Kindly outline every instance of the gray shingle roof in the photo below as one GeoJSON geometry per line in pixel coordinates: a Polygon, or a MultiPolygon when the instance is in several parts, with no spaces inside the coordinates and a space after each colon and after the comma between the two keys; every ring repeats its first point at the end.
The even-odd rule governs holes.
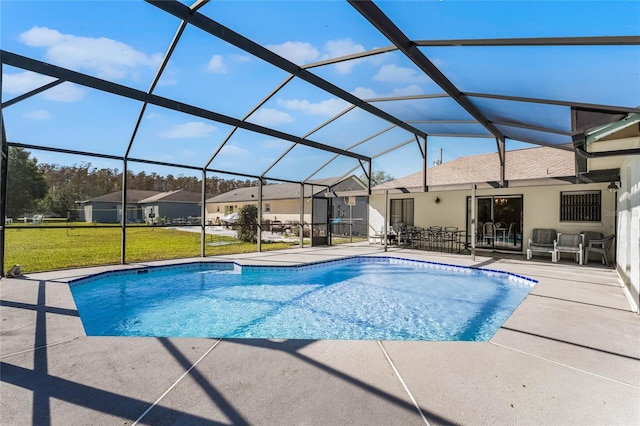
{"type": "MultiPolygon", "coordinates": [[[[262,190],[262,194],[263,200],[290,199],[300,198],[300,185],[295,183],[280,183],[278,184],[263,185],[262,190]]],[[[211,198],[207,199],[207,203],[233,202],[238,201],[249,201],[258,199],[258,187],[250,187],[238,188],[211,198]]],[[[323,186],[314,187],[314,195],[325,191],[327,185],[335,185],[338,181],[336,177],[309,181],[309,183],[323,186]]],[[[305,198],[311,196],[311,185],[305,185],[304,194],[305,198]]]]}
{"type": "Polygon", "coordinates": [[[201,194],[187,191],[182,189],[178,190],[159,193],[147,198],[138,201],[142,204],[146,203],[159,202],[201,202],[201,194]]]}
{"type": "MultiPolygon", "coordinates": [[[[136,203],[146,198],[159,194],[159,191],[142,190],[129,189],[127,192],[127,202],[131,202],[136,203]]],[[[105,202],[122,203],[122,191],[117,191],[112,193],[99,196],[82,202],[84,203],[91,202],[105,202]]]]}
{"type": "MultiPolygon", "coordinates": [[[[505,157],[505,180],[523,180],[575,176],[575,155],[573,151],[548,147],[537,147],[510,151],[507,151],[505,157]]],[[[500,165],[498,153],[491,153],[462,157],[432,167],[427,170],[427,186],[433,186],[488,182],[495,182],[500,180],[500,165]]],[[[373,190],[401,188],[414,188],[422,186],[422,170],[413,174],[375,186],[373,190]]]]}

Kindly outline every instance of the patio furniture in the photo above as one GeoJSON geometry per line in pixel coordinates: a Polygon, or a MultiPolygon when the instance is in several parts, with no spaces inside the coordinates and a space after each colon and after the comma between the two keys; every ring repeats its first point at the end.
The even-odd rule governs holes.
{"type": "Polygon", "coordinates": [[[453,253],[454,247],[458,241],[458,227],[454,226],[445,226],[443,233],[443,243],[445,251],[453,253]]]}
{"type": "Polygon", "coordinates": [[[515,222],[511,222],[509,225],[509,226],[506,238],[506,242],[511,242],[512,239],[513,241],[513,245],[516,245],[516,240],[514,232],[515,228],[515,222]]]}
{"type": "Polygon", "coordinates": [[[584,235],[584,240],[585,258],[583,259],[585,264],[589,262],[588,261],[586,257],[586,251],[590,241],[593,239],[597,239],[596,240],[604,238],[604,234],[600,232],[592,231],[580,231],[579,233],[584,235]]]}
{"type": "Polygon", "coordinates": [[[558,262],[560,258],[560,254],[563,252],[572,253],[581,266],[583,265],[584,245],[584,234],[576,234],[558,233],[557,238],[554,242],[554,254],[552,258],[552,262],[558,262]]]}
{"type": "Polygon", "coordinates": [[[557,231],[553,229],[534,228],[532,232],[532,235],[528,242],[527,253],[527,260],[531,259],[533,252],[550,253],[552,257],[552,261],[555,261],[554,241],[557,239],[557,231]]]}
{"type": "Polygon", "coordinates": [[[508,239],[508,231],[509,229],[506,223],[502,222],[499,222],[495,224],[495,242],[499,242],[502,246],[506,245],[506,243],[508,239]]]}
{"type": "Polygon", "coordinates": [[[616,236],[612,234],[604,238],[598,239],[590,239],[585,249],[585,263],[589,263],[588,262],[590,252],[600,253],[602,257],[602,263],[606,265],[606,266],[610,266],[610,261],[608,257],[608,252],[612,243],[616,236]]]}
{"type": "Polygon", "coordinates": [[[491,222],[486,222],[483,226],[483,244],[486,243],[490,243],[488,244],[494,245],[496,236],[496,226],[491,222]]]}
{"type": "Polygon", "coordinates": [[[440,251],[443,243],[443,231],[441,226],[430,226],[427,230],[427,235],[426,237],[428,246],[428,250],[433,251],[440,251]]]}
{"type": "MultiPolygon", "coordinates": [[[[382,245],[384,241],[385,236],[384,231],[384,226],[382,226],[379,231],[377,231],[374,235],[370,235],[369,238],[374,244],[378,242],[382,245]]],[[[387,226],[387,233],[386,237],[387,239],[387,244],[393,244],[396,240],[397,234],[392,226],[387,226]]]]}

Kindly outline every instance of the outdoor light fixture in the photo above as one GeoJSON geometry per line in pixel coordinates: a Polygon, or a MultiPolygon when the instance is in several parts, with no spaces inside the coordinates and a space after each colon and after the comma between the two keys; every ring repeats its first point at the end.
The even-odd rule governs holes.
{"type": "Polygon", "coordinates": [[[435,202],[437,204],[439,204],[441,200],[440,199],[439,197],[436,197],[435,202]]]}
{"type": "Polygon", "coordinates": [[[612,193],[618,190],[619,188],[615,182],[613,181],[608,185],[607,190],[608,188],[609,192],[613,192],[612,193]]]}

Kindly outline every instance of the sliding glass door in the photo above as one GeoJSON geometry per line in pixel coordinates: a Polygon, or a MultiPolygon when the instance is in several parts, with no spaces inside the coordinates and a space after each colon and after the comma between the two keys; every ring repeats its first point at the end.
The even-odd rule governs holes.
{"type": "MultiPolygon", "coordinates": [[[[509,195],[507,196],[486,196],[476,197],[476,221],[477,225],[475,237],[477,248],[493,248],[503,250],[522,251],[522,222],[523,202],[522,195],[509,195]]],[[[467,229],[471,230],[471,197],[467,197],[467,229]]]]}

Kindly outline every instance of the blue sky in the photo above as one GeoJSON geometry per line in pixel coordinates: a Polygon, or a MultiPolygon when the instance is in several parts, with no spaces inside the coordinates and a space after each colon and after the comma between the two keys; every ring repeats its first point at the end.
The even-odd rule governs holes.
{"type": "MultiPolygon", "coordinates": [[[[180,21],[147,3],[134,1],[5,1],[0,2],[2,49],[147,91],[180,21]]],[[[640,105],[640,54],[637,46],[573,47],[532,47],[528,48],[436,47],[420,48],[460,90],[635,107],[640,105]]],[[[378,2],[379,7],[412,39],[434,39],[629,35],[640,35],[640,1],[576,2],[458,2],[446,1],[378,2]]],[[[199,11],[299,65],[389,46],[389,42],[345,1],[212,1],[199,11]]],[[[5,109],[4,116],[9,141],[118,155],[125,152],[141,107],[140,103],[67,83],[5,109]]],[[[243,117],[289,76],[284,72],[193,27],[187,27],[154,93],[237,118],[243,117]]],[[[201,167],[233,130],[229,126],[149,105],[132,148],[130,156],[201,167]]],[[[437,85],[419,73],[413,64],[398,51],[309,70],[363,99],[443,93],[437,85]]],[[[345,149],[361,141],[354,151],[372,156],[405,142],[407,146],[373,160],[373,168],[401,177],[421,169],[421,158],[410,133],[397,129],[386,131],[390,124],[357,109],[307,138],[345,149]],[[364,141],[379,132],[379,137],[364,141]]],[[[298,136],[305,135],[349,106],[345,102],[302,81],[292,81],[246,120],[298,136]]],[[[292,143],[238,129],[211,164],[212,168],[256,174],[264,172],[292,143]]],[[[358,165],[351,159],[336,159],[317,174],[312,174],[334,156],[298,145],[266,175],[293,180],[341,175],[358,165]]],[[[523,109],[530,112],[527,124],[546,126],[570,132],[570,108],[525,104],[474,98],[497,117],[510,118],[523,109]]],[[[375,102],[377,108],[413,119],[466,120],[469,114],[446,98],[409,102],[375,102]]],[[[428,162],[433,163],[442,147],[445,162],[462,155],[496,151],[494,139],[429,137],[428,162]]],[[[47,77],[4,66],[2,98],[3,102],[50,81],[47,77]]],[[[423,125],[431,132],[487,133],[479,125],[423,125]]],[[[79,163],[82,159],[39,151],[34,154],[42,162],[79,163]]],[[[94,165],[121,168],[119,163],[89,158],[94,165]]],[[[508,150],[530,145],[508,140],[508,150]]],[[[567,137],[550,136],[549,143],[562,143],[567,137]]],[[[149,170],[151,166],[131,163],[132,169],[149,170]]],[[[183,169],[177,173],[198,175],[183,169]]]]}

